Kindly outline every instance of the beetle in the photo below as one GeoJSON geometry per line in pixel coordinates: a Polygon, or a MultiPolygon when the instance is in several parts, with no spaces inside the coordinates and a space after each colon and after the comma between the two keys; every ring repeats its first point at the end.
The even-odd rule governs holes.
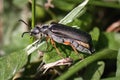
{"type": "Polygon", "coordinates": [[[80,30],[72,27],[68,26],[58,23],[55,23],[53,22],[48,25],[44,24],[46,25],[40,25],[42,26],[37,25],[29,32],[25,32],[22,34],[22,38],[25,33],[30,33],[31,36],[35,36],[42,33],[42,35],[48,39],[50,39],[51,42],[54,47],[55,47],[56,51],[60,54],[60,53],[55,44],[55,42],[65,44],[63,45],[68,45],[72,47],[75,52],[78,53],[78,51],[85,53],[92,54],[95,50],[93,47],[91,35],[86,32],[80,30]]]}

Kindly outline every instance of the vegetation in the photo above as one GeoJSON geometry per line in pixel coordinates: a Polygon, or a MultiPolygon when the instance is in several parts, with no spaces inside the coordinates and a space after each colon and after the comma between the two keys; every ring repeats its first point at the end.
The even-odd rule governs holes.
{"type": "Polygon", "coordinates": [[[1,15],[0,24],[0,79],[3,80],[7,80],[11,79],[16,80],[101,80],[116,80],[120,79],[120,32],[120,9],[120,1],[118,0],[11,0],[4,0],[4,12],[3,14],[3,9],[1,4],[0,14],[1,15]],[[52,67],[44,69],[42,69],[44,64],[56,63],[60,60],[62,60],[61,56],[57,54],[55,48],[51,45],[50,41],[46,42],[46,39],[43,38],[38,44],[34,43],[38,41],[38,39],[34,38],[35,37],[30,38],[30,35],[26,34],[23,38],[21,37],[22,33],[26,31],[30,31],[33,27],[34,29],[35,24],[39,25],[44,24],[49,24],[52,22],[56,22],[73,27],[80,29],[91,34],[94,46],[96,51],[92,54],[90,55],[79,52],[79,56],[75,54],[75,53],[71,47],[56,43],[57,46],[61,53],[64,58],[68,58],[72,59],[71,65],[59,65],[61,66],[52,65],[52,67]],[[25,23],[19,22],[20,19],[24,20],[27,24],[27,26],[25,23]],[[81,57],[84,59],[80,60],[80,58],[81,57]],[[48,46],[49,48],[46,47],[48,46]]]}

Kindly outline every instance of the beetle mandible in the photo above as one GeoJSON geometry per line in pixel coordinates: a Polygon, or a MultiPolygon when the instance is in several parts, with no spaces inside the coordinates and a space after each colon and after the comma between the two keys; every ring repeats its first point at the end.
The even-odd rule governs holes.
{"type": "Polygon", "coordinates": [[[34,36],[41,33],[46,37],[50,39],[51,41],[51,42],[59,54],[60,54],[60,53],[55,44],[55,42],[65,44],[63,45],[68,45],[72,47],[75,52],[78,53],[77,51],[83,52],[84,53],[88,53],[90,54],[94,52],[95,50],[93,47],[91,35],[90,35],[87,33],[78,29],[76,29],[72,27],[57,23],[51,23],[50,25],[34,26],[36,27],[29,32],[24,32],[22,35],[22,36],[26,33],[30,33],[31,36],[34,36]]]}

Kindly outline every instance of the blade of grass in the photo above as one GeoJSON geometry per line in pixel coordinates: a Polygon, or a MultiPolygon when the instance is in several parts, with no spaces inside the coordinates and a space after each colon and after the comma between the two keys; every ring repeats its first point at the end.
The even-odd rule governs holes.
{"type": "Polygon", "coordinates": [[[87,4],[89,0],[85,0],[84,2],[79,5],[75,8],[69,13],[61,20],[60,19],[59,23],[66,24],[73,21],[73,19],[74,19],[82,14],[84,10],[85,5],[87,4]]]}
{"type": "Polygon", "coordinates": [[[32,53],[45,43],[45,41],[40,42],[40,44],[38,43],[39,44],[35,44],[40,40],[37,40],[35,41],[31,44],[26,47],[25,50],[29,56],[31,53],[32,53]]]}

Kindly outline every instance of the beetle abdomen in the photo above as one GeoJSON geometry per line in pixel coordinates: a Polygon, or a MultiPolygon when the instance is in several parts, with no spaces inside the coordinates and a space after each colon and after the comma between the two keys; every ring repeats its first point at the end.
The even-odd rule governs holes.
{"type": "Polygon", "coordinates": [[[50,29],[53,33],[55,33],[67,36],[67,37],[71,38],[82,41],[82,42],[89,43],[91,40],[91,36],[87,33],[77,29],[64,25],[60,24],[51,24],[50,29]]]}

